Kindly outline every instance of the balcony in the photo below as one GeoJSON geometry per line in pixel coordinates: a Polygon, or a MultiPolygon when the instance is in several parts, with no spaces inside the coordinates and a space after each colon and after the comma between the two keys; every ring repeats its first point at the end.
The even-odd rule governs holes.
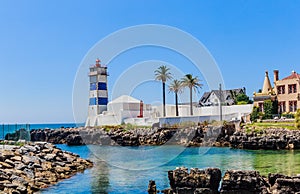
{"type": "Polygon", "coordinates": [[[102,75],[106,75],[109,76],[109,75],[106,70],[107,69],[100,69],[100,70],[89,72],[88,75],[91,76],[100,75],[98,74],[102,75]]]}

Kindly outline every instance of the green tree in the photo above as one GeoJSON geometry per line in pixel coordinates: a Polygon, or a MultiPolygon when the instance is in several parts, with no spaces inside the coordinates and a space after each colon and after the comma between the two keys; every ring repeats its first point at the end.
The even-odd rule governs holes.
{"type": "Polygon", "coordinates": [[[239,104],[248,104],[249,102],[249,98],[246,94],[242,93],[240,94],[238,94],[235,99],[236,103],[239,104]]]}
{"type": "Polygon", "coordinates": [[[182,90],[182,82],[178,80],[174,79],[169,86],[169,91],[174,92],[175,96],[176,110],[176,116],[179,116],[178,105],[178,92],[179,94],[182,90]]]}
{"type": "Polygon", "coordinates": [[[254,105],[252,112],[250,116],[250,120],[254,122],[256,122],[256,121],[259,117],[259,107],[255,106],[254,105]]]}
{"type": "Polygon", "coordinates": [[[192,76],[192,74],[186,74],[182,79],[182,83],[183,87],[188,87],[190,91],[190,114],[193,115],[192,98],[192,93],[193,89],[194,91],[198,91],[198,89],[202,87],[202,84],[198,82],[200,82],[200,81],[197,76],[195,77],[192,76]]]}
{"type": "Polygon", "coordinates": [[[272,119],[272,115],[275,114],[274,108],[274,104],[273,103],[271,100],[265,100],[264,103],[264,119],[272,119]]]}
{"type": "Polygon", "coordinates": [[[300,109],[297,109],[297,111],[295,115],[295,125],[296,129],[300,130],[300,109]]]}
{"type": "Polygon", "coordinates": [[[155,72],[155,79],[161,81],[162,81],[163,97],[163,114],[164,118],[166,116],[165,103],[165,85],[166,81],[172,78],[172,76],[170,72],[169,73],[170,69],[167,66],[163,65],[161,66],[156,70],[155,70],[154,74],[155,72]]]}

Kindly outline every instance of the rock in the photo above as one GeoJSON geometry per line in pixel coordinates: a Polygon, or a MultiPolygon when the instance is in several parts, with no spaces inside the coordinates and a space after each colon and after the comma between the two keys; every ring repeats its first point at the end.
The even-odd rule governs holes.
{"type": "Polygon", "coordinates": [[[249,171],[233,170],[229,170],[227,171],[226,171],[224,176],[222,180],[222,183],[220,193],[230,193],[243,192],[248,193],[246,192],[259,193],[267,193],[269,186],[269,185],[257,171],[249,171]]]}
{"type": "Polygon", "coordinates": [[[0,162],[0,164],[2,167],[3,168],[12,168],[15,167],[5,162],[0,162]]]}
{"type": "Polygon", "coordinates": [[[23,171],[26,176],[30,179],[34,179],[35,176],[33,171],[27,168],[26,167],[23,171]]]}
{"type": "Polygon", "coordinates": [[[27,186],[28,184],[28,183],[24,178],[14,175],[12,175],[10,179],[13,184],[20,186],[27,186]]]}
{"type": "Polygon", "coordinates": [[[80,135],[72,134],[73,135],[69,135],[66,140],[67,141],[67,145],[82,145],[83,143],[83,141],[80,135]]]}
{"type": "Polygon", "coordinates": [[[198,189],[197,193],[203,190],[204,191],[208,191],[208,190],[213,193],[218,192],[218,189],[221,178],[221,173],[220,169],[216,168],[209,168],[204,170],[200,170],[197,168],[192,168],[189,174],[187,168],[181,167],[183,168],[178,168],[173,171],[169,171],[168,174],[169,179],[171,188],[175,193],[193,193],[198,189]]]}
{"type": "Polygon", "coordinates": [[[15,167],[15,166],[14,162],[9,159],[6,159],[5,162],[6,163],[13,167],[15,167]]]}
{"type": "Polygon", "coordinates": [[[22,160],[21,156],[16,156],[9,158],[13,161],[21,161],[22,160]]]}
{"type": "Polygon", "coordinates": [[[22,158],[22,162],[26,165],[30,164],[31,163],[35,163],[36,159],[36,158],[32,156],[24,155],[22,158]]]}
{"type": "Polygon", "coordinates": [[[53,159],[54,159],[56,155],[54,154],[46,154],[46,156],[44,156],[44,159],[48,161],[53,161],[53,159]]]}
{"type": "Polygon", "coordinates": [[[0,155],[0,161],[2,161],[2,162],[6,160],[7,159],[9,159],[15,155],[13,151],[9,150],[1,150],[0,155]]]}
{"type": "Polygon", "coordinates": [[[15,169],[20,170],[22,170],[26,168],[28,166],[22,163],[18,163],[16,164],[15,165],[15,169]]]}
{"type": "Polygon", "coordinates": [[[4,172],[0,170],[0,181],[4,181],[9,179],[9,176],[4,172]]]}
{"type": "Polygon", "coordinates": [[[300,177],[292,177],[280,174],[269,174],[268,178],[271,186],[271,189],[270,189],[272,193],[295,193],[300,191],[300,177]]]}
{"type": "Polygon", "coordinates": [[[156,194],[157,192],[156,185],[154,180],[150,180],[148,186],[148,194],[156,194]]]}
{"type": "MultiPolygon", "coordinates": [[[[278,174],[269,174],[268,179],[261,176],[258,171],[240,170],[227,170],[224,175],[222,179],[221,184],[220,191],[218,191],[218,186],[220,183],[221,171],[217,168],[211,168],[200,170],[197,168],[191,168],[189,173],[187,168],[181,167],[174,170],[168,171],[168,175],[170,183],[171,188],[165,189],[160,192],[167,194],[219,194],[271,194],[300,193],[300,177],[298,176],[291,177],[289,176],[278,174]]],[[[151,189],[155,182],[153,181],[149,181],[148,190],[152,191],[151,189]]]]}
{"type": "Polygon", "coordinates": [[[22,194],[35,192],[42,188],[45,188],[52,184],[57,183],[60,179],[69,178],[73,174],[79,171],[81,171],[92,166],[90,161],[79,158],[79,155],[63,151],[57,148],[52,144],[39,142],[35,143],[26,142],[26,145],[19,147],[15,147],[10,150],[0,150],[0,191],[7,193],[18,193],[22,194]],[[65,156],[64,161],[60,158],[65,156]],[[59,158],[59,160],[55,159],[59,158]]]}

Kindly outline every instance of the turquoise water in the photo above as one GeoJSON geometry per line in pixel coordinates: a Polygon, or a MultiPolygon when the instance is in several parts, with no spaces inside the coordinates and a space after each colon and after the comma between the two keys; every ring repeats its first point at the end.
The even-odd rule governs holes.
{"type": "Polygon", "coordinates": [[[63,127],[66,128],[79,127],[84,126],[84,123],[54,123],[52,124],[0,124],[0,140],[4,138],[7,133],[12,133],[22,128],[29,130],[34,129],[47,129],[45,128],[55,129],[63,127]]]}
{"type": "Polygon", "coordinates": [[[179,166],[204,168],[211,167],[217,167],[221,169],[223,173],[228,169],[238,169],[259,170],[261,174],[266,175],[270,172],[275,173],[282,173],[290,175],[295,175],[300,173],[300,151],[251,151],[226,148],[187,148],[173,159],[173,154],[182,149],[182,146],[165,146],[158,148],[158,146],[154,147],[131,147],[129,151],[120,147],[112,146],[76,146],[56,145],[62,149],[70,151],[79,154],[81,157],[90,159],[95,162],[94,167],[76,175],[53,186],[42,191],[43,194],[54,193],[146,193],[149,179],[156,180],[157,188],[160,190],[167,188],[169,184],[166,172],[179,166]],[[130,151],[134,151],[135,156],[132,156],[130,151]],[[143,170],[143,164],[148,168],[143,170]],[[139,151],[138,155],[135,151],[139,151]],[[108,162],[103,161],[104,159],[108,162]]]}

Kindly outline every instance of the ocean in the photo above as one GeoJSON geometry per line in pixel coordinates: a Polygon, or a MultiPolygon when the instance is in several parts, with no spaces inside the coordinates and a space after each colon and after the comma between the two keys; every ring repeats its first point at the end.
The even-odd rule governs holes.
{"type": "Polygon", "coordinates": [[[269,172],[274,173],[282,173],[288,175],[296,175],[300,173],[300,150],[278,150],[274,151],[266,150],[261,150],[255,151],[213,147],[209,148],[201,147],[195,147],[185,148],[181,146],[151,146],[131,147],[121,148],[117,146],[77,146],[57,145],[59,148],[79,154],[82,157],[94,161],[94,167],[86,170],[82,173],[78,173],[69,179],[63,180],[55,185],[41,191],[42,194],[51,194],[55,193],[68,194],[70,193],[75,194],[98,193],[109,194],[128,193],[141,194],[147,193],[147,189],[149,180],[155,180],[158,191],[169,187],[169,182],[167,172],[181,166],[192,168],[198,168],[217,167],[222,170],[223,176],[227,169],[253,170],[257,170],[263,175],[267,176],[269,172]],[[123,151],[123,149],[139,150],[140,154],[134,156],[123,151]],[[184,150],[173,158],[172,153],[176,153],[179,150],[184,150]],[[147,150],[154,150],[148,154],[147,150]]]}

